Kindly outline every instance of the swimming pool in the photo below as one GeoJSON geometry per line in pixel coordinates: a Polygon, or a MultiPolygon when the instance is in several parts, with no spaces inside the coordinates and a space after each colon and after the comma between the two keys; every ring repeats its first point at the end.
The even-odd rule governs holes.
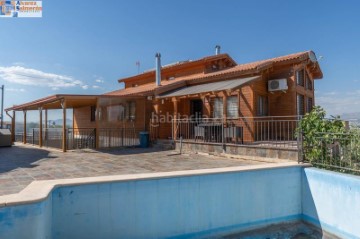
{"type": "Polygon", "coordinates": [[[343,238],[359,238],[360,232],[359,204],[360,194],[360,178],[292,164],[286,163],[263,166],[259,165],[242,167],[174,172],[168,173],[144,174],[35,182],[18,195],[0,197],[0,238],[164,238],[207,238],[233,235],[271,225],[304,221],[343,238]]]}

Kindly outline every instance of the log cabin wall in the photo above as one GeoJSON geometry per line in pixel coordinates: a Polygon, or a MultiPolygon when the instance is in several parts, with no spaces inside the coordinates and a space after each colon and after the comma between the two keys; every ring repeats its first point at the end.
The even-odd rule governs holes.
{"type": "Polygon", "coordinates": [[[73,127],[76,128],[94,128],[96,127],[96,123],[95,121],[91,121],[91,106],[85,106],[87,107],[75,108],[73,110],[73,127]]]}
{"type": "MultiPolygon", "coordinates": [[[[107,118],[107,105],[100,106],[102,114],[101,120],[99,122],[99,128],[113,129],[117,129],[125,127],[133,127],[133,126],[137,129],[144,129],[144,127],[149,127],[145,124],[145,120],[148,115],[148,110],[145,110],[145,108],[150,109],[145,104],[147,103],[145,99],[136,99],[132,100],[125,100],[121,103],[125,103],[129,101],[135,101],[135,119],[132,121],[127,119],[123,120],[109,121],[107,118]]],[[[96,118],[95,121],[91,121],[91,106],[87,106],[85,107],[77,108],[73,109],[74,128],[96,128],[96,118]]],[[[117,105],[121,104],[120,101],[117,103],[113,103],[108,105],[117,105]]]]}

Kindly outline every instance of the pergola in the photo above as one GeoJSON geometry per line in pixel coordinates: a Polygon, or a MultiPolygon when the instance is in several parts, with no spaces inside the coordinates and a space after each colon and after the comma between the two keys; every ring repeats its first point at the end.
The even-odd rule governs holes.
{"type": "MultiPolygon", "coordinates": [[[[70,108],[78,108],[88,106],[94,106],[99,107],[99,99],[104,98],[113,98],[118,96],[98,95],[77,95],[61,94],[57,94],[30,102],[23,104],[14,106],[10,108],[5,109],[7,114],[12,120],[12,137],[13,143],[15,140],[15,111],[23,111],[24,115],[24,128],[23,143],[26,144],[27,136],[26,122],[27,120],[27,111],[32,110],[39,110],[39,146],[42,147],[43,145],[43,110],[45,114],[45,128],[47,128],[48,120],[47,121],[48,114],[48,110],[62,109],[62,118],[63,122],[62,131],[62,148],[63,152],[66,152],[66,110],[70,108]],[[12,116],[7,112],[13,111],[12,116]]],[[[96,131],[100,130],[98,120],[96,120],[96,131]]],[[[98,134],[96,134],[96,146],[98,149],[98,134]]],[[[99,115],[99,111],[97,109],[96,114],[96,118],[98,119],[99,115]]]]}

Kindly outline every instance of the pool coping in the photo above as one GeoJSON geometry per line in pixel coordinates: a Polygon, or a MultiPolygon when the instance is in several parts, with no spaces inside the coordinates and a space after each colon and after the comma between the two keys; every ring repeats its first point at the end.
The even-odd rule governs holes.
{"type": "Polygon", "coordinates": [[[276,169],[292,167],[310,167],[313,165],[305,163],[301,164],[294,162],[288,162],[284,163],[273,163],[256,165],[238,166],[234,167],[216,168],[207,169],[187,170],[166,172],[146,173],[118,175],[78,178],[34,181],[21,191],[19,193],[0,196],[0,207],[14,206],[34,203],[42,201],[46,199],[55,188],[66,186],[73,186],[91,184],[121,182],[142,180],[149,179],[154,179],[192,176],[214,174],[225,173],[242,172],[255,171],[269,169],[276,169]]]}

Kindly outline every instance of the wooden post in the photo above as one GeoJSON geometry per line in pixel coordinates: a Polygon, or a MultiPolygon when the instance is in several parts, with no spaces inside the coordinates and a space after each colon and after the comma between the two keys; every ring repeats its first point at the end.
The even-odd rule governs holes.
{"type": "Polygon", "coordinates": [[[41,106],[39,109],[39,147],[42,147],[43,145],[43,125],[42,114],[42,110],[43,110],[41,106]]]}
{"type": "Polygon", "coordinates": [[[62,148],[63,152],[66,152],[67,148],[67,139],[66,122],[66,101],[64,100],[62,100],[61,104],[63,111],[63,124],[62,137],[63,135],[62,142],[62,148]]]}
{"type": "Polygon", "coordinates": [[[172,124],[172,128],[173,130],[172,135],[173,140],[176,140],[177,138],[177,130],[178,130],[176,126],[177,126],[177,122],[178,108],[178,100],[175,98],[172,99],[174,110],[173,108],[174,112],[172,124]]]}
{"type": "Polygon", "coordinates": [[[46,109],[44,110],[45,116],[45,124],[44,125],[46,130],[48,127],[48,110],[46,109]]]}
{"type": "MultiPolygon", "coordinates": [[[[95,145],[96,149],[99,149],[100,146],[99,137],[100,130],[99,129],[100,113],[99,100],[97,97],[96,104],[96,112],[95,123],[96,127],[95,132],[95,145]]],[[[110,146],[110,142],[109,140],[109,144],[110,146]]],[[[110,130],[109,133],[110,135],[110,130]]]]}
{"type": "Polygon", "coordinates": [[[15,119],[16,115],[16,111],[13,111],[13,114],[11,128],[11,133],[12,143],[16,142],[15,141],[15,125],[16,119],[15,121],[16,117],[15,119]]]}
{"type": "Polygon", "coordinates": [[[26,144],[27,142],[27,134],[26,129],[27,131],[26,126],[26,117],[27,111],[25,110],[23,111],[24,119],[23,134],[23,143],[26,144]]]}
{"type": "Polygon", "coordinates": [[[45,116],[45,125],[44,123],[45,129],[45,133],[44,137],[46,146],[49,144],[47,142],[48,138],[48,126],[49,128],[48,121],[48,110],[46,109],[44,110],[45,116]]]}

